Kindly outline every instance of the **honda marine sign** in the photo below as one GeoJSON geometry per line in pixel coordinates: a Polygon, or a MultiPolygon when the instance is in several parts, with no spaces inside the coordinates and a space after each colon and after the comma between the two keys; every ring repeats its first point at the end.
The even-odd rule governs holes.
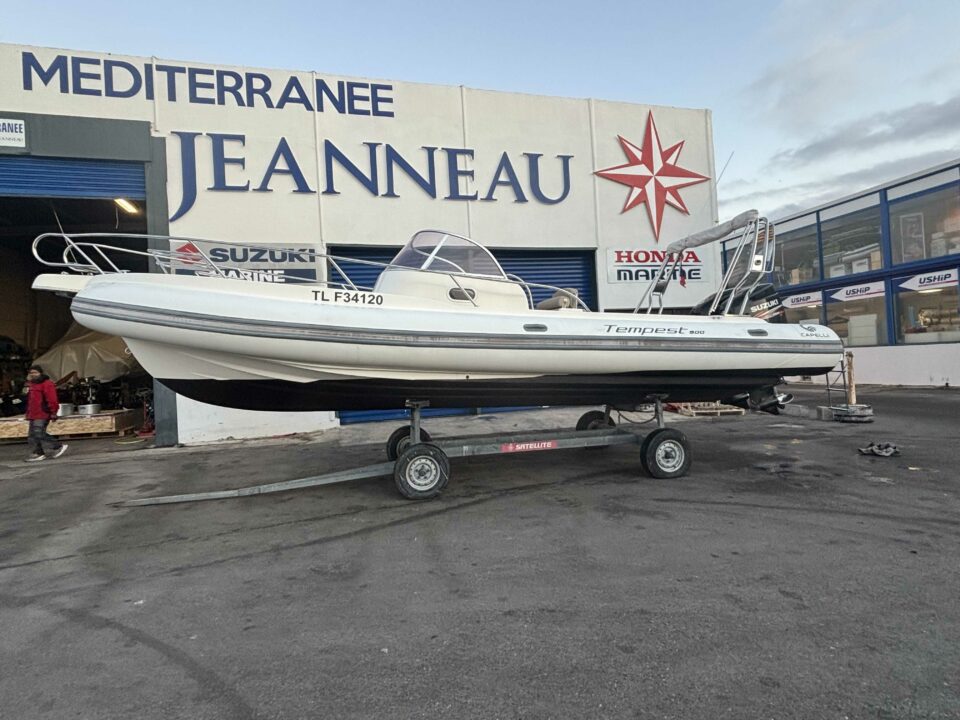
{"type": "Polygon", "coordinates": [[[607,249],[607,282],[612,283],[646,283],[657,278],[658,272],[663,267],[665,273],[672,271],[672,280],[677,281],[681,287],[686,287],[688,282],[703,283],[705,280],[703,262],[697,252],[692,249],[681,251],[679,259],[675,253],[669,254],[662,250],[630,249],[607,249]]]}

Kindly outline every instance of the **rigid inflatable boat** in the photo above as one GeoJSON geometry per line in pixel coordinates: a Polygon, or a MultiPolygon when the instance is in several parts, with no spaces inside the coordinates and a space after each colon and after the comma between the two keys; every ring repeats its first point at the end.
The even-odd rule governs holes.
{"type": "Polygon", "coordinates": [[[374,287],[362,289],[345,278],[335,257],[315,254],[342,283],[260,283],[235,278],[192,242],[188,252],[167,250],[122,251],[147,256],[160,272],[124,272],[112,259],[120,248],[105,245],[97,235],[43,235],[34,242],[34,254],[44,264],[73,272],[39,275],[33,288],[73,295],[72,315],[84,327],[122,337],[150,375],[175,391],[200,402],[241,409],[282,411],[392,409],[414,399],[438,407],[525,405],[607,405],[624,409],[657,399],[673,402],[723,401],[759,409],[775,409],[783,399],[773,390],[784,376],[823,374],[840,362],[843,344],[832,330],[818,325],[771,323],[744,313],[751,295],[773,260],[773,226],[753,212],[668,245],[662,268],[633,313],[591,312],[571,291],[557,288],[549,299],[534,304],[531,284],[506,273],[490,251],[468,238],[434,230],[419,231],[383,269],[374,287]],[[742,232],[736,256],[717,293],[699,314],[664,314],[663,297],[685,249],[730,236],[730,232],[742,232]],[[54,260],[45,248],[52,242],[61,243],[54,260]]]}

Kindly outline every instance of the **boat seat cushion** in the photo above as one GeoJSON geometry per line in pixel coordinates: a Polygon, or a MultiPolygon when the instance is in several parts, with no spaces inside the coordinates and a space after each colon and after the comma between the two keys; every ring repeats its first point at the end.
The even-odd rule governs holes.
{"type": "Polygon", "coordinates": [[[576,288],[565,288],[555,292],[553,296],[539,302],[535,306],[537,310],[557,310],[567,308],[575,307],[577,303],[575,299],[578,294],[576,288]]]}

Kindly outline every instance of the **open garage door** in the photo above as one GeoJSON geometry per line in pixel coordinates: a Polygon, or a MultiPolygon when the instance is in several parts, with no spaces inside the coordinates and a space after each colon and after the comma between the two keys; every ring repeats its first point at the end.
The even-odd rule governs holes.
{"type": "MultiPolygon", "coordinates": [[[[103,349],[73,324],[69,298],[31,290],[36,275],[56,271],[37,262],[32,253],[33,238],[45,233],[128,233],[147,232],[145,167],[144,163],[54,158],[20,155],[0,155],[0,286],[4,290],[0,295],[0,414],[15,416],[23,411],[19,399],[29,364],[44,356],[53,381],[63,380],[58,387],[60,402],[111,411],[123,407],[137,409],[138,428],[154,382],[132,360],[119,372],[97,372],[106,365],[91,361],[91,357],[102,360],[103,349]]],[[[116,260],[125,270],[146,271],[146,258],[130,257],[116,260]]],[[[146,239],[129,239],[117,241],[136,250],[146,250],[146,239]]]]}

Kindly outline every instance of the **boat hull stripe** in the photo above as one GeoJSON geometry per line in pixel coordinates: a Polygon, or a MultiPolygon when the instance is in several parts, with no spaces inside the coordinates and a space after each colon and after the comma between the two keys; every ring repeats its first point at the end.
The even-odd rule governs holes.
{"type": "Polygon", "coordinates": [[[72,311],[76,314],[142,324],[210,333],[304,341],[369,345],[437,348],[531,350],[702,352],[743,352],[840,354],[843,345],[836,341],[804,341],[767,339],[701,338],[625,337],[607,338],[597,337],[467,333],[447,333],[352,328],[224,317],[196,313],[160,310],[153,308],[82,298],[78,296],[73,300],[72,311]]]}

